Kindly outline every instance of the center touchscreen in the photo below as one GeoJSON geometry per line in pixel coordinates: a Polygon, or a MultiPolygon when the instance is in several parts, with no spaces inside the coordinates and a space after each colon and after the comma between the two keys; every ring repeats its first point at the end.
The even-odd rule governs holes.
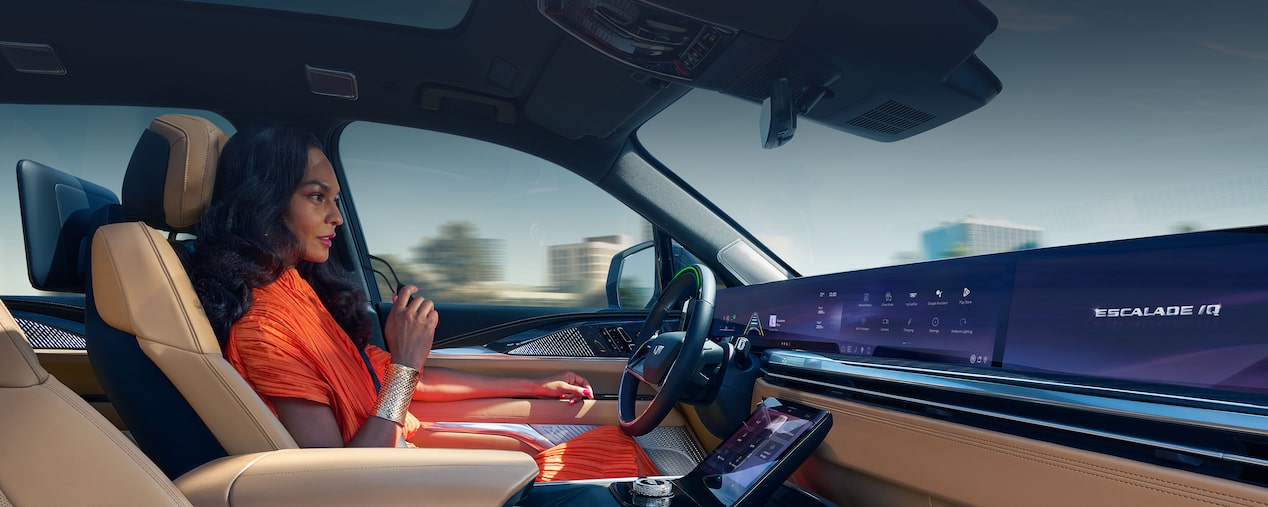
{"type": "Polygon", "coordinates": [[[766,398],[746,421],[689,474],[680,479],[679,484],[690,496],[705,505],[716,504],[734,506],[759,505],[801,464],[823,439],[831,425],[831,415],[825,411],[775,398],[766,398]]]}

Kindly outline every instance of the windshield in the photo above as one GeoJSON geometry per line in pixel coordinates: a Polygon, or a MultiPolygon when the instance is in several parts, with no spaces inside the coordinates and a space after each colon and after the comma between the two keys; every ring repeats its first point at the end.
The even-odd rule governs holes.
{"type": "Polygon", "coordinates": [[[1268,103],[1268,34],[1262,28],[1268,4],[1250,1],[1205,2],[1183,1],[1088,2],[987,0],[1001,23],[977,53],[1004,82],[1004,91],[985,107],[953,122],[906,140],[886,144],[859,138],[801,119],[792,142],[776,150],[762,150],[758,137],[759,106],[706,90],[695,90],[640,129],[639,138],[652,154],[729,214],[801,274],[809,275],[969,255],[1268,223],[1268,103]]]}

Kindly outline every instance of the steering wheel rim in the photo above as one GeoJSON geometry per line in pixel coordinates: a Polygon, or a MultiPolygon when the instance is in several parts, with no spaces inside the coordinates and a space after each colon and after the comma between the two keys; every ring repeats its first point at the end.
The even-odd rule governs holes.
{"type": "Polygon", "coordinates": [[[698,362],[712,324],[713,306],[716,288],[712,272],[704,265],[694,264],[681,269],[674,277],[654,303],[637,337],[640,344],[628,361],[623,373],[618,398],[618,417],[621,429],[630,436],[644,435],[656,428],[672,409],[697,372],[698,362]],[[684,301],[688,303],[681,318],[682,330],[657,334],[671,310],[684,301]],[[639,385],[646,383],[657,392],[643,413],[636,413],[636,402],[639,385]]]}

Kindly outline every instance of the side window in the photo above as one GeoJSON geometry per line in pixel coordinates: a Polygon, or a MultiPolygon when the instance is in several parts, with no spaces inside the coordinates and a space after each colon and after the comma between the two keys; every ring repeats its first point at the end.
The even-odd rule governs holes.
{"type": "Polygon", "coordinates": [[[6,168],[0,175],[7,182],[0,185],[0,264],[0,295],[29,295],[46,294],[32,288],[28,279],[14,168],[19,160],[32,160],[105,187],[117,195],[120,191],[125,171],[134,147],[142,132],[155,117],[171,113],[191,114],[206,118],[230,135],[235,132],[230,123],[218,115],[204,111],[114,106],[85,106],[0,104],[0,167],[6,168]]]}
{"type": "MultiPolygon", "coordinates": [[[[339,153],[352,198],[370,253],[388,262],[402,282],[418,285],[423,294],[440,302],[523,306],[608,307],[606,284],[612,258],[629,247],[651,239],[651,225],[620,202],[572,172],[540,158],[497,145],[446,134],[396,126],[359,122],[346,127],[339,140],[339,153]]],[[[624,307],[641,307],[651,295],[653,264],[650,252],[629,257],[620,275],[624,307]]],[[[390,285],[379,278],[380,294],[387,298],[390,285]]],[[[375,267],[390,277],[378,262],[375,267]]]]}

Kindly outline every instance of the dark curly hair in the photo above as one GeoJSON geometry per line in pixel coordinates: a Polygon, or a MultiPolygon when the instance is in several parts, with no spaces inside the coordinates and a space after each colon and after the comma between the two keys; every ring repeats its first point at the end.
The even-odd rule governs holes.
{"type": "Polygon", "coordinates": [[[366,311],[368,300],[364,291],[345,277],[331,262],[313,263],[302,260],[299,242],[285,224],[284,217],[295,188],[302,182],[308,163],[308,148],[321,146],[316,137],[306,131],[286,126],[265,126],[245,129],[234,135],[225,146],[220,158],[211,200],[196,228],[197,238],[191,260],[190,276],[199,299],[222,347],[226,346],[230,327],[247,312],[252,303],[251,290],[271,284],[292,264],[314,289],[323,304],[359,348],[364,347],[370,334],[370,318],[366,311]]]}

